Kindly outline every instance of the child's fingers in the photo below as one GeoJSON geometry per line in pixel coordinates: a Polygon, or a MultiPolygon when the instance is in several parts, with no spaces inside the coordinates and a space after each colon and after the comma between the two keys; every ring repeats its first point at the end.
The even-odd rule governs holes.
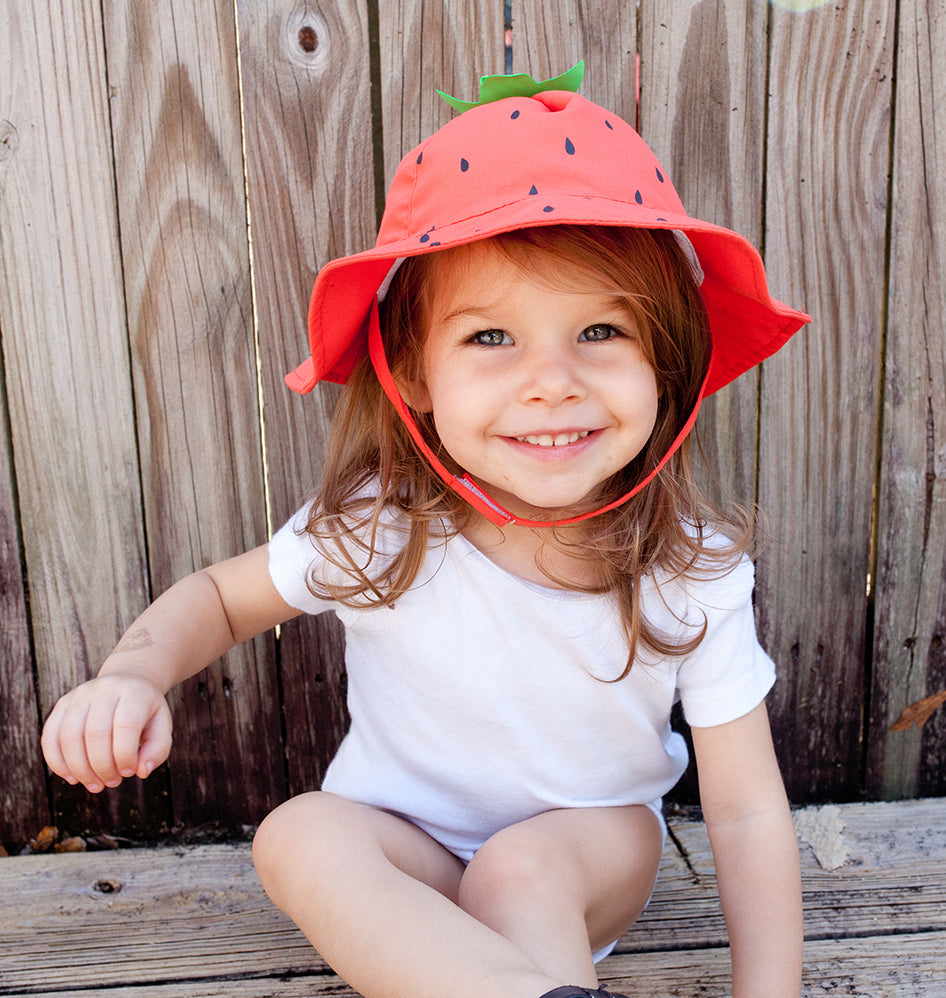
{"type": "Polygon", "coordinates": [[[144,780],[153,770],[167,759],[170,753],[172,742],[172,725],[170,712],[166,701],[162,698],[158,709],[149,720],[141,735],[141,743],[137,753],[136,768],[137,775],[144,780]]]}
{"type": "Polygon", "coordinates": [[[41,738],[41,745],[46,762],[53,773],[73,784],[77,781],[65,759],[62,749],[61,740],[61,730],[65,709],[61,700],[49,715],[43,730],[41,738]]]}
{"type": "MultiPolygon", "coordinates": [[[[114,748],[116,719],[121,708],[122,700],[120,696],[106,696],[98,695],[91,701],[85,724],[84,738],[86,754],[89,766],[96,777],[95,784],[110,787],[116,786],[123,780],[116,760],[114,748]]],[[[94,791],[92,785],[86,784],[87,788],[94,791]]]]}
{"type": "MultiPolygon", "coordinates": [[[[168,753],[170,749],[170,714],[164,697],[155,695],[147,698],[123,698],[117,703],[113,723],[113,754],[118,773],[123,777],[129,777],[141,772],[142,751],[148,746],[149,758],[160,753],[160,746],[166,743],[168,753]],[[150,746],[156,739],[156,747],[150,746]]],[[[152,768],[164,760],[165,756],[153,763],[152,768]]]]}
{"type": "Polygon", "coordinates": [[[86,729],[91,705],[82,697],[71,697],[67,708],[63,714],[58,734],[59,747],[71,782],[82,783],[90,792],[100,792],[104,787],[104,783],[99,778],[88,756],[86,740],[86,729]]]}
{"type": "Polygon", "coordinates": [[[115,706],[110,728],[109,748],[118,777],[129,777],[135,774],[137,766],[137,758],[143,730],[147,723],[150,715],[155,708],[150,698],[143,700],[139,698],[126,696],[119,699],[115,706]]]}
{"type": "Polygon", "coordinates": [[[59,701],[48,718],[42,737],[43,750],[51,770],[71,783],[81,783],[92,793],[120,784],[123,779],[145,769],[139,762],[139,749],[144,740],[144,731],[157,716],[162,719],[152,740],[156,743],[149,751],[150,756],[159,756],[165,744],[164,756],[151,764],[152,768],[165,758],[170,746],[170,714],[163,696],[151,684],[134,677],[101,677],[77,688],[59,701]]]}

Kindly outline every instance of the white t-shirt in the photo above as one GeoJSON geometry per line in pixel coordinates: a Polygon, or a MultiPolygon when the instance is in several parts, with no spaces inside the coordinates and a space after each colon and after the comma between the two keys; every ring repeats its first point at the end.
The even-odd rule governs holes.
{"type": "Polygon", "coordinates": [[[308,573],[326,571],[309,538],[296,532],[306,519],[302,511],[270,541],[270,574],[287,603],[310,614],[334,610],[345,626],[350,728],[326,774],[322,789],[405,816],[465,861],[498,830],[543,811],[564,807],[653,804],[676,783],[688,764],[684,739],[669,726],[670,710],[679,699],[690,725],[714,726],[743,716],[760,703],[774,682],[774,665],[757,642],[751,600],[755,574],[748,559],[712,581],[647,577],[642,582],[642,607],[647,619],[665,633],[687,638],[706,621],[706,637],[689,656],[661,658],[643,649],[626,678],[609,684],[625,667],[628,648],[611,598],[543,587],[506,573],[461,536],[433,542],[416,583],[392,608],[358,610],[315,598],[306,586],[308,573]]]}

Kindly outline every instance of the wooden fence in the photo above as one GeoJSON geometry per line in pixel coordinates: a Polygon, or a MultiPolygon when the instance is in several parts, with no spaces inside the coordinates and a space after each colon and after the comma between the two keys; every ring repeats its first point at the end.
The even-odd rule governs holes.
{"type": "Polygon", "coordinates": [[[315,786],[344,728],[342,642],[333,620],[299,621],[247,645],[171,694],[177,737],[171,763],[149,780],[94,799],[47,776],[37,747],[41,720],[60,693],[91,674],[147,599],[188,571],[262,542],[317,480],[332,389],[301,399],[284,390],[281,375],[305,356],[304,316],[314,273],[330,258],[371,245],[384,189],[401,154],[452,115],[433,90],[474,97],[479,75],[513,70],[548,79],[586,58],[585,95],[638,122],[693,213],[739,229],[763,249],[775,295],[814,314],[815,322],[779,355],[718,398],[701,417],[701,437],[730,494],[760,501],[773,536],[757,567],[759,632],[781,670],[770,708],[791,797],[798,802],[943,794],[946,789],[946,709],[920,729],[889,731],[904,706],[946,687],[946,472],[943,215],[946,198],[946,33],[945,0],[639,0],[512,0],[509,35],[502,0],[74,0],[0,4],[0,814],[0,840],[15,846],[45,824],[146,836],[181,823],[252,823],[289,795],[315,786]]]}

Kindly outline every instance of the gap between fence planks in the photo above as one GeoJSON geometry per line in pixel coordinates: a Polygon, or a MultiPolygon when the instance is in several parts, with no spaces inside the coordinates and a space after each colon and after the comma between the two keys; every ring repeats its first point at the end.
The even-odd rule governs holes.
{"type": "MultiPolygon", "coordinates": [[[[249,845],[238,844],[12,858],[0,861],[0,894],[6,901],[0,916],[0,995],[64,996],[81,990],[85,998],[208,998],[219,995],[291,998],[302,995],[353,994],[327,967],[292,923],[267,900],[252,867],[249,845]]],[[[829,995],[930,998],[946,997],[946,798],[888,804],[829,805],[795,812],[802,854],[806,915],[805,998],[829,995]]],[[[610,989],[631,996],[722,996],[729,990],[729,958],[705,828],[700,822],[674,820],[651,906],[600,969],[610,989]]]]}

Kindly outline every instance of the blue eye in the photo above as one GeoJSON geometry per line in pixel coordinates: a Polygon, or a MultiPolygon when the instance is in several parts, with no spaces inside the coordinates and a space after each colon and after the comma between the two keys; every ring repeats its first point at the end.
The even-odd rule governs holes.
{"type": "Polygon", "coordinates": [[[619,335],[618,330],[609,324],[599,323],[590,326],[583,330],[579,337],[579,342],[594,342],[605,341],[619,335]]]}
{"type": "Polygon", "coordinates": [[[504,331],[497,329],[488,329],[477,332],[473,336],[471,341],[479,345],[490,346],[496,346],[503,345],[508,342],[511,342],[504,331]]]}

